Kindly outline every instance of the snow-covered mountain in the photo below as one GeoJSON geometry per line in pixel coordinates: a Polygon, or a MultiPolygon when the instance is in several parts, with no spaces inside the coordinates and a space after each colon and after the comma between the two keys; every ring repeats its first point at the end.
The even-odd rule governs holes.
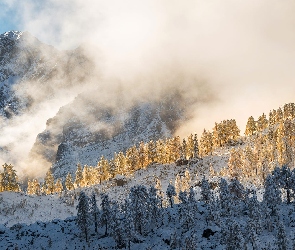
{"type": "MultiPolygon", "coordinates": [[[[60,51],[49,45],[44,44],[27,32],[10,31],[0,35],[0,115],[5,121],[2,126],[15,125],[14,119],[19,116],[27,116],[29,120],[31,115],[35,115],[45,101],[49,102],[46,107],[50,109],[50,100],[55,100],[55,105],[60,102],[59,111],[47,121],[45,131],[40,131],[31,150],[30,156],[34,161],[38,160],[37,164],[46,170],[52,165],[56,177],[64,177],[67,172],[74,172],[78,163],[92,165],[96,165],[101,155],[111,158],[115,152],[124,151],[131,146],[141,141],[155,140],[172,136],[180,121],[184,119],[185,102],[179,93],[172,90],[156,100],[152,98],[144,100],[130,100],[117,95],[118,103],[113,105],[96,101],[100,96],[100,82],[92,83],[90,79],[94,68],[93,62],[86,56],[82,47],[76,49],[72,51],[60,51]],[[72,95],[76,98],[67,102],[61,101],[65,95],[72,95]]],[[[9,155],[11,148],[16,145],[12,143],[0,145],[5,153],[9,155]]]]}
{"type": "Polygon", "coordinates": [[[84,79],[91,69],[91,62],[84,56],[81,48],[71,51],[60,51],[49,45],[44,44],[27,32],[11,31],[0,35],[0,112],[1,116],[7,118],[27,112],[32,106],[36,105],[44,99],[49,99],[53,97],[58,90],[68,88],[78,84],[82,84],[84,79]],[[38,97],[35,96],[34,89],[38,93],[38,97]],[[43,92],[43,95],[39,95],[43,92]]]}

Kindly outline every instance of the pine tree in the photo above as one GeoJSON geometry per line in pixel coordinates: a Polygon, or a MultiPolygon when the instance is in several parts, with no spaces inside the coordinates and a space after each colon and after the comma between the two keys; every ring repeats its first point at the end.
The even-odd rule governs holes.
{"type": "Polygon", "coordinates": [[[194,139],[194,157],[197,158],[199,157],[199,147],[197,134],[195,134],[194,137],[193,141],[194,139]]]}
{"type": "Polygon", "coordinates": [[[66,189],[69,191],[74,190],[74,185],[72,181],[72,177],[70,173],[68,173],[66,177],[65,184],[66,189]]]}
{"type": "Polygon", "coordinates": [[[58,179],[57,180],[55,184],[54,191],[55,192],[60,194],[63,190],[63,187],[61,179],[60,178],[58,179]]]}
{"type": "Polygon", "coordinates": [[[101,184],[101,181],[108,180],[110,176],[110,172],[109,174],[110,168],[109,163],[107,159],[104,158],[104,156],[101,156],[100,160],[97,165],[98,169],[99,168],[101,178],[100,181],[101,184]]]}
{"type": "Polygon", "coordinates": [[[184,232],[188,231],[191,226],[192,226],[194,222],[194,218],[189,208],[190,208],[188,198],[186,190],[185,192],[181,191],[179,194],[179,199],[181,203],[180,203],[178,207],[179,209],[178,213],[181,227],[184,231],[184,232]]]}
{"type": "Polygon", "coordinates": [[[46,187],[46,194],[50,194],[54,193],[55,189],[54,180],[53,173],[52,175],[51,169],[49,169],[46,174],[44,181],[44,183],[46,187]]]}
{"type": "Polygon", "coordinates": [[[202,200],[206,202],[208,205],[212,199],[212,194],[210,189],[210,185],[208,181],[208,180],[204,179],[206,178],[204,176],[201,183],[201,192],[202,200]]]}
{"type": "Polygon", "coordinates": [[[161,203],[161,197],[159,197],[157,193],[158,191],[155,187],[151,186],[148,193],[148,207],[150,222],[150,227],[152,230],[157,227],[159,227],[162,223],[161,203]]]}
{"type": "Polygon", "coordinates": [[[282,222],[280,222],[278,223],[277,236],[277,245],[279,250],[285,250],[289,249],[288,247],[289,243],[288,245],[288,239],[286,233],[285,228],[282,222]]]}
{"type": "Polygon", "coordinates": [[[134,227],[135,231],[142,235],[143,235],[149,232],[150,219],[148,215],[149,215],[148,207],[148,192],[145,186],[141,185],[139,185],[131,188],[129,195],[130,202],[133,204],[134,225],[134,227]]]}
{"type": "Polygon", "coordinates": [[[2,165],[3,169],[3,173],[1,173],[1,187],[3,191],[14,191],[16,192],[20,190],[19,186],[18,179],[16,172],[14,169],[13,165],[9,164],[9,165],[5,163],[6,164],[2,165]]]}
{"type": "Polygon", "coordinates": [[[83,179],[82,165],[81,167],[80,163],[78,163],[77,168],[75,175],[75,185],[78,187],[80,187],[82,183],[83,179]]]}
{"type": "Polygon", "coordinates": [[[246,126],[245,133],[246,136],[249,136],[254,135],[257,130],[256,128],[256,124],[253,117],[251,115],[248,119],[246,126]]]}
{"type": "Polygon", "coordinates": [[[276,123],[282,122],[283,120],[283,113],[281,108],[279,108],[276,112],[276,123]]]}
{"type": "Polygon", "coordinates": [[[88,229],[90,225],[91,220],[89,214],[89,207],[88,198],[84,192],[81,192],[78,200],[79,202],[77,206],[77,212],[76,223],[79,228],[85,236],[86,242],[88,242],[88,229]]]}
{"type": "Polygon", "coordinates": [[[274,179],[270,174],[266,179],[265,184],[265,190],[263,198],[264,202],[269,209],[271,209],[273,215],[276,211],[277,207],[281,202],[281,194],[276,183],[274,179]]]}
{"type": "Polygon", "coordinates": [[[90,185],[91,181],[91,174],[90,167],[87,165],[85,165],[82,172],[82,180],[80,184],[82,187],[86,187],[90,185]]]}
{"type": "Polygon", "coordinates": [[[36,179],[34,179],[33,182],[33,184],[32,184],[34,188],[34,192],[36,195],[40,195],[41,192],[40,185],[39,181],[36,179]]]}
{"type": "Polygon", "coordinates": [[[200,156],[202,157],[206,156],[212,153],[213,148],[213,144],[212,135],[211,133],[204,130],[204,132],[202,134],[200,141],[200,148],[199,146],[200,156]]]}
{"type": "Polygon", "coordinates": [[[103,227],[105,224],[105,234],[107,237],[108,233],[108,227],[110,219],[111,213],[111,207],[108,195],[106,194],[102,194],[101,197],[101,211],[102,209],[101,216],[101,223],[103,227]]]}
{"type": "Polygon", "coordinates": [[[191,133],[188,137],[187,141],[186,150],[186,155],[187,159],[192,159],[194,156],[194,141],[193,136],[191,133]]]}
{"type": "Polygon", "coordinates": [[[131,242],[135,237],[134,220],[133,209],[133,205],[130,200],[126,199],[125,202],[124,209],[124,213],[125,215],[123,219],[122,223],[124,226],[124,233],[125,231],[124,238],[125,244],[127,245],[129,250],[131,249],[131,242]]]}
{"type": "Polygon", "coordinates": [[[174,203],[173,201],[173,197],[177,195],[176,194],[175,187],[170,183],[172,182],[170,182],[167,188],[166,193],[166,194],[169,199],[171,208],[172,208],[174,203]]]}
{"type": "Polygon", "coordinates": [[[147,158],[148,164],[154,163],[156,159],[157,154],[156,153],[156,145],[154,141],[152,140],[148,143],[147,148],[147,158]]]}
{"type": "Polygon", "coordinates": [[[90,203],[90,214],[94,222],[95,229],[95,233],[97,233],[99,217],[99,211],[96,201],[96,196],[94,192],[93,192],[91,196],[90,203]]]}
{"type": "Polygon", "coordinates": [[[266,117],[264,113],[258,118],[257,125],[257,131],[261,131],[260,132],[267,128],[268,126],[268,119],[267,121],[266,117]]]}
{"type": "Polygon", "coordinates": [[[219,186],[220,188],[219,192],[221,208],[222,208],[222,214],[227,215],[227,216],[231,215],[232,211],[231,211],[232,206],[231,202],[232,203],[231,197],[227,181],[225,179],[221,178],[219,186]]]}
{"type": "MultiPolygon", "coordinates": [[[[138,169],[138,157],[139,157],[137,148],[135,147],[137,146],[130,147],[132,148],[127,149],[126,154],[126,164],[128,167],[129,173],[131,173],[138,169]]],[[[156,154],[155,157],[154,161],[156,161],[156,154]]]]}
{"type": "Polygon", "coordinates": [[[229,161],[228,163],[230,176],[233,178],[241,178],[243,175],[244,157],[243,151],[239,148],[237,149],[233,148],[230,152],[230,156],[229,161]]]}
{"type": "Polygon", "coordinates": [[[229,234],[227,238],[227,242],[226,247],[227,250],[235,250],[237,249],[242,250],[246,250],[246,246],[244,237],[243,236],[242,232],[239,225],[235,222],[233,222],[230,226],[229,234]]]}

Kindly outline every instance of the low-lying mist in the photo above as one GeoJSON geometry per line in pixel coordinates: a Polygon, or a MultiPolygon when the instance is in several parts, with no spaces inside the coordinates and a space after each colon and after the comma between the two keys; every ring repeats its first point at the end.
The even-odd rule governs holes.
{"type": "MultiPolygon", "coordinates": [[[[16,12],[20,22],[19,29],[28,31],[42,41],[52,45],[60,50],[71,50],[83,44],[85,58],[91,58],[95,65],[91,79],[87,80],[87,85],[77,91],[70,89],[56,92],[56,98],[37,106],[34,111],[14,119],[14,124],[4,127],[1,140],[10,143],[21,142],[27,150],[32,146],[36,137],[45,127],[45,121],[54,116],[61,107],[72,100],[77,94],[90,89],[89,97],[103,105],[115,107],[122,105],[128,107],[141,100],[156,100],[162,97],[164,93],[179,92],[185,101],[186,114],[189,119],[181,125],[175,133],[181,136],[185,136],[192,132],[202,133],[203,128],[211,129],[216,121],[235,118],[243,133],[248,116],[256,117],[288,102],[293,102],[294,85],[295,35],[293,31],[295,23],[295,3],[290,0],[285,1],[267,0],[255,1],[215,0],[211,1],[199,0],[176,1],[160,0],[143,1],[129,0],[124,1],[116,0],[49,0],[38,2],[33,0],[17,1],[6,1],[7,8],[16,12]],[[27,136],[23,136],[25,130],[27,136]]],[[[16,165],[20,164],[28,151],[21,148],[12,157],[16,165]]],[[[34,91],[34,101],[39,95],[43,99],[44,92],[34,91]]],[[[75,111],[83,112],[82,108],[75,111]]]]}

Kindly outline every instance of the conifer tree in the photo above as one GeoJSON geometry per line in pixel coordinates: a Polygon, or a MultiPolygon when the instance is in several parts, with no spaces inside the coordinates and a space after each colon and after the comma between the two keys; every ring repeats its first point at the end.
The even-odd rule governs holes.
{"type": "Polygon", "coordinates": [[[105,236],[109,235],[108,234],[108,228],[111,215],[111,207],[108,195],[106,194],[102,194],[101,197],[101,223],[104,227],[105,224],[105,236]]]}
{"type": "Polygon", "coordinates": [[[98,161],[98,167],[100,168],[100,172],[101,180],[99,181],[107,180],[109,179],[110,173],[110,168],[108,160],[103,157],[105,156],[101,156],[99,163],[98,161]]]}
{"type": "Polygon", "coordinates": [[[152,140],[148,143],[147,148],[147,160],[148,164],[155,162],[157,154],[156,153],[156,145],[154,141],[152,140]]]}
{"type": "Polygon", "coordinates": [[[80,163],[78,163],[77,168],[75,175],[75,185],[78,187],[80,187],[82,183],[83,179],[83,174],[82,167],[80,163]]]}
{"type": "Polygon", "coordinates": [[[76,223],[79,228],[85,236],[86,242],[88,242],[88,229],[90,225],[90,220],[91,222],[89,215],[89,207],[88,198],[84,192],[82,191],[79,196],[78,202],[79,200],[79,202],[77,206],[77,212],[76,223]]]}
{"type": "Polygon", "coordinates": [[[266,205],[272,212],[272,214],[275,214],[277,207],[281,202],[281,193],[275,181],[273,176],[269,175],[266,179],[265,184],[265,190],[263,198],[263,200],[266,205]]]}
{"type": "Polygon", "coordinates": [[[125,227],[123,224],[123,218],[122,213],[119,206],[118,202],[114,202],[113,206],[112,206],[110,219],[109,226],[110,236],[112,236],[115,241],[117,245],[116,249],[121,249],[121,248],[125,247],[125,233],[124,229],[125,227]]]}
{"type": "Polygon", "coordinates": [[[151,186],[148,193],[148,207],[149,213],[150,227],[152,230],[157,227],[161,226],[162,222],[162,218],[161,207],[161,197],[159,197],[158,192],[158,190],[153,186],[151,186]]]}
{"type": "Polygon", "coordinates": [[[204,176],[201,183],[201,192],[202,200],[208,204],[208,202],[209,204],[211,200],[212,202],[212,194],[210,189],[210,185],[208,181],[208,180],[204,179],[206,178],[204,176]]]}
{"type": "Polygon", "coordinates": [[[172,182],[170,182],[167,188],[166,193],[166,194],[169,199],[170,205],[172,209],[173,206],[174,201],[173,203],[173,197],[176,196],[175,187],[170,183],[172,182]]]}
{"type": "Polygon", "coordinates": [[[148,206],[149,208],[148,201],[148,192],[145,186],[141,185],[139,185],[131,188],[129,195],[129,198],[133,206],[134,223],[134,227],[135,231],[142,235],[143,235],[149,232],[150,219],[148,215],[149,215],[148,206]]]}
{"type": "MultiPolygon", "coordinates": [[[[138,169],[138,162],[139,154],[137,149],[136,146],[130,147],[132,148],[127,149],[126,154],[126,164],[128,167],[130,173],[131,173],[138,169]]],[[[156,156],[158,155],[155,155],[155,157],[154,161],[158,160],[156,158],[156,156]]]]}
{"type": "Polygon", "coordinates": [[[74,190],[74,185],[72,181],[72,177],[70,173],[68,173],[66,177],[65,184],[66,189],[69,191],[74,190]]]}
{"type": "Polygon", "coordinates": [[[36,194],[34,192],[33,186],[33,182],[30,180],[28,180],[27,194],[30,195],[36,194]]]}
{"type": "Polygon", "coordinates": [[[200,148],[199,146],[200,156],[202,157],[206,156],[212,153],[213,147],[212,135],[208,130],[208,133],[205,129],[204,132],[202,134],[200,141],[200,148]]]}
{"type": "Polygon", "coordinates": [[[57,180],[55,184],[54,192],[59,193],[59,194],[63,191],[63,187],[61,179],[60,178],[58,179],[57,180]]]}
{"type": "Polygon", "coordinates": [[[96,200],[96,196],[94,192],[93,192],[91,196],[90,203],[90,215],[91,215],[94,222],[95,229],[95,233],[97,233],[98,227],[99,215],[99,211],[96,200]]]}
{"type": "Polygon", "coordinates": [[[146,151],[146,147],[144,143],[145,142],[140,142],[139,149],[139,159],[138,157],[139,166],[141,169],[146,167],[147,157],[146,151]]]}
{"type": "Polygon", "coordinates": [[[261,131],[260,132],[267,128],[268,126],[268,121],[264,113],[258,118],[257,125],[257,131],[261,131]]]}
{"type": "Polygon", "coordinates": [[[226,180],[222,178],[221,178],[219,186],[220,188],[219,194],[220,198],[220,202],[222,210],[222,213],[225,215],[231,215],[231,204],[232,202],[230,193],[228,185],[226,180]]]}
{"type": "Polygon", "coordinates": [[[244,157],[243,151],[239,148],[237,149],[233,148],[230,152],[230,156],[228,164],[229,168],[229,173],[232,178],[241,178],[241,176],[243,176],[244,157]]]}
{"type": "Polygon", "coordinates": [[[193,141],[194,139],[194,156],[195,158],[199,157],[199,146],[197,134],[195,134],[194,137],[193,141]]]}
{"type": "Polygon", "coordinates": [[[286,233],[285,228],[282,222],[280,222],[278,223],[277,236],[277,245],[279,250],[285,250],[289,249],[288,247],[289,243],[288,245],[288,239],[286,233]]]}
{"type": "Polygon", "coordinates": [[[157,140],[156,144],[157,160],[158,163],[166,163],[164,162],[165,160],[165,149],[163,140],[159,139],[161,140],[157,140]]]}
{"type": "Polygon", "coordinates": [[[192,159],[194,156],[194,149],[195,149],[194,145],[194,141],[193,136],[194,135],[190,134],[187,139],[186,151],[186,155],[187,159],[192,159]]]}
{"type": "Polygon", "coordinates": [[[281,108],[279,108],[276,112],[276,123],[282,122],[283,120],[283,113],[281,108]]]}
{"type": "Polygon", "coordinates": [[[132,249],[131,248],[131,241],[134,239],[135,235],[134,224],[133,205],[129,199],[127,199],[125,200],[124,213],[125,215],[123,219],[122,223],[124,226],[124,233],[125,231],[124,238],[125,243],[128,247],[128,250],[132,249]]]}
{"type": "Polygon", "coordinates": [[[255,234],[260,234],[262,231],[262,215],[261,206],[257,199],[256,193],[254,193],[254,194],[251,198],[247,199],[247,205],[249,213],[249,226],[254,230],[255,234]]]}
{"type": "Polygon", "coordinates": [[[54,193],[55,189],[54,180],[53,173],[52,175],[51,169],[49,169],[46,174],[44,181],[44,183],[46,187],[46,194],[50,194],[54,193]]]}
{"type": "Polygon", "coordinates": [[[36,179],[34,179],[33,182],[34,192],[36,195],[40,195],[41,194],[41,190],[39,181],[36,179]]]}
{"type": "Polygon", "coordinates": [[[5,163],[6,164],[2,165],[3,169],[3,173],[0,174],[1,176],[1,187],[3,191],[14,191],[16,192],[20,190],[19,186],[18,179],[16,172],[14,169],[13,165],[9,164],[9,165],[5,163]]]}
{"type": "Polygon", "coordinates": [[[182,190],[179,194],[179,199],[181,202],[179,205],[179,213],[178,211],[181,228],[185,230],[185,232],[189,230],[190,226],[191,228],[194,222],[194,215],[193,211],[190,210],[190,206],[187,193],[186,191],[182,192],[182,190]]]}
{"type": "Polygon", "coordinates": [[[254,134],[255,134],[255,133],[257,129],[256,128],[256,124],[253,117],[251,115],[248,119],[246,126],[245,133],[246,136],[250,136],[254,134]]]}

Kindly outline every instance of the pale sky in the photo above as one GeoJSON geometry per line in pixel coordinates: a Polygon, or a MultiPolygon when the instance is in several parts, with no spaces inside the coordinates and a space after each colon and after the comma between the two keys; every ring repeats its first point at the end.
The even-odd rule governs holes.
{"type": "MultiPolygon", "coordinates": [[[[93,54],[98,58],[104,58],[104,76],[119,79],[129,88],[130,82],[144,79],[142,85],[161,85],[164,81],[169,82],[169,77],[174,74],[185,76],[185,81],[200,80],[207,83],[216,96],[216,101],[213,105],[193,107],[191,111],[195,118],[191,123],[186,125],[181,133],[194,130],[201,131],[204,127],[211,130],[215,121],[219,122],[223,119],[235,118],[243,131],[248,117],[253,115],[255,119],[264,112],[268,114],[269,110],[281,106],[285,103],[294,101],[295,85],[295,2],[291,0],[282,1],[272,0],[187,0],[183,1],[173,0],[51,0],[37,1],[33,0],[0,0],[0,32],[11,30],[26,30],[43,42],[53,45],[60,49],[72,49],[85,42],[96,44],[98,53],[93,54]]],[[[197,96],[202,95],[201,89],[197,96]]],[[[176,83],[171,83],[171,88],[176,83]]],[[[178,85],[182,84],[181,79],[178,85]]]]}

